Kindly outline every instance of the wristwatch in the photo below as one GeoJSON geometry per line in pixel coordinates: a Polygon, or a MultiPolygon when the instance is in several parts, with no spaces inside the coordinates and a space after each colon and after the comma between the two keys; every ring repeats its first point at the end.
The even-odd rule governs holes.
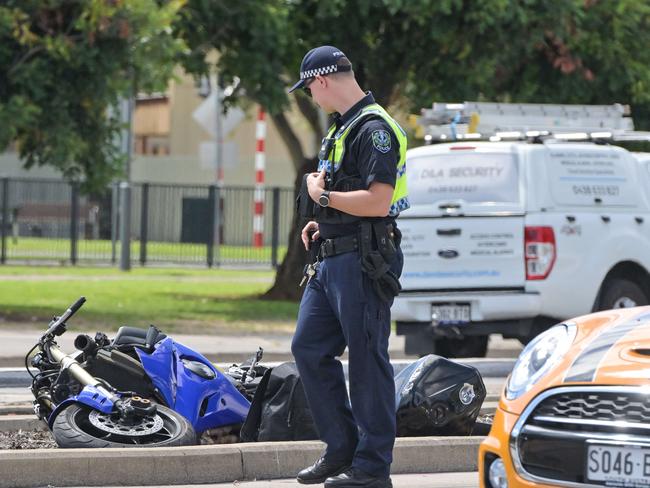
{"type": "Polygon", "coordinates": [[[318,200],[319,205],[323,207],[328,207],[330,204],[330,191],[325,190],[321,195],[318,200]]]}

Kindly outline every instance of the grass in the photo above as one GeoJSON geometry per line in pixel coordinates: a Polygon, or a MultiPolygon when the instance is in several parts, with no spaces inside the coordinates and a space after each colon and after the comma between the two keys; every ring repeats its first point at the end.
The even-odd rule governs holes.
{"type": "MultiPolygon", "coordinates": [[[[60,260],[67,261],[70,257],[70,241],[66,239],[20,237],[14,241],[11,237],[6,240],[8,259],[27,260],[60,260]]],[[[207,259],[207,248],[206,244],[160,242],[151,241],[147,242],[147,261],[190,263],[205,264],[207,259]]],[[[262,247],[222,245],[214,248],[214,258],[226,262],[270,263],[272,255],[271,245],[262,247]]],[[[102,261],[110,261],[112,254],[112,242],[108,240],[92,240],[80,239],[78,243],[77,254],[79,260],[102,261]]],[[[140,257],[140,241],[134,239],[131,244],[131,257],[133,261],[138,261],[140,257]]],[[[281,261],[286,253],[286,246],[278,246],[278,261],[281,261]]],[[[115,254],[119,260],[121,246],[118,241],[115,254]]]]}
{"type": "Polygon", "coordinates": [[[274,272],[249,270],[156,269],[140,268],[124,273],[114,268],[1,266],[0,271],[0,319],[6,324],[29,324],[36,327],[45,327],[52,316],[61,313],[80,296],[86,296],[87,302],[70,323],[73,328],[112,331],[122,325],[145,326],[152,323],[170,332],[202,333],[221,332],[292,331],[298,308],[297,303],[261,300],[257,297],[269,288],[273,281],[274,272]]]}

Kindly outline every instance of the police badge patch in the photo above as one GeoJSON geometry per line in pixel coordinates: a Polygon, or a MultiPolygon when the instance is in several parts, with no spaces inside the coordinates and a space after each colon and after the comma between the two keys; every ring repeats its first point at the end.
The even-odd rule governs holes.
{"type": "Polygon", "coordinates": [[[373,146],[379,151],[384,154],[388,153],[391,148],[391,141],[390,134],[385,130],[377,130],[372,133],[372,138],[373,146]]]}

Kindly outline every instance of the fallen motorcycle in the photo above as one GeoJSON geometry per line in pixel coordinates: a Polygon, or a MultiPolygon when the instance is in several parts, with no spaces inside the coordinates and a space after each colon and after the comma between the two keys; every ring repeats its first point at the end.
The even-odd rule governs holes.
{"type": "MultiPolygon", "coordinates": [[[[67,322],[85,303],[83,296],[60,316],[51,321],[48,329],[25,357],[25,365],[32,378],[35,414],[47,423],[59,447],[148,447],[193,445],[201,441],[217,442],[302,440],[318,438],[294,363],[285,363],[272,369],[260,365],[262,350],[240,365],[234,365],[223,373],[202,355],[168,337],[152,325],[147,329],[122,326],[112,340],[99,331],[94,338],[80,333],[73,342],[77,352],[67,355],[58,347],[55,338],[66,332],[67,322]],[[33,374],[29,365],[39,371],[33,374]]],[[[395,376],[397,430],[398,436],[443,435],[470,435],[487,391],[476,368],[431,355],[412,363],[395,376]]]]}
{"type": "MultiPolygon", "coordinates": [[[[245,396],[245,378],[238,381],[222,373],[199,353],[176,342],[151,325],[148,330],[123,326],[112,340],[99,331],[94,338],[83,334],[77,336],[74,343],[77,352],[67,355],[57,346],[56,338],[66,332],[66,323],[84,304],[86,298],[82,297],[64,313],[51,321],[47,330],[25,357],[25,365],[32,378],[31,390],[34,395],[34,409],[37,416],[47,423],[59,447],[149,447],[191,445],[198,443],[199,435],[212,429],[242,425],[251,404],[245,396]],[[29,364],[39,372],[33,373],[29,364]]],[[[245,377],[248,370],[254,374],[255,363],[238,369],[245,377]]]]}

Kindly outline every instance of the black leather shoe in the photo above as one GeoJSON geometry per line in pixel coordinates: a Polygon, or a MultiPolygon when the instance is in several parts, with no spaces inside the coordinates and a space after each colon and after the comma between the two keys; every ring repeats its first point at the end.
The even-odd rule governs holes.
{"type": "Polygon", "coordinates": [[[368,474],[356,468],[350,468],[339,475],[328,478],[325,482],[325,488],[392,488],[392,482],[390,478],[376,477],[368,474]]]}
{"type": "Polygon", "coordinates": [[[297,476],[297,481],[302,484],[320,484],[329,478],[340,474],[350,468],[351,462],[349,461],[339,461],[333,462],[326,460],[323,456],[311,466],[300,471],[297,476]]]}

